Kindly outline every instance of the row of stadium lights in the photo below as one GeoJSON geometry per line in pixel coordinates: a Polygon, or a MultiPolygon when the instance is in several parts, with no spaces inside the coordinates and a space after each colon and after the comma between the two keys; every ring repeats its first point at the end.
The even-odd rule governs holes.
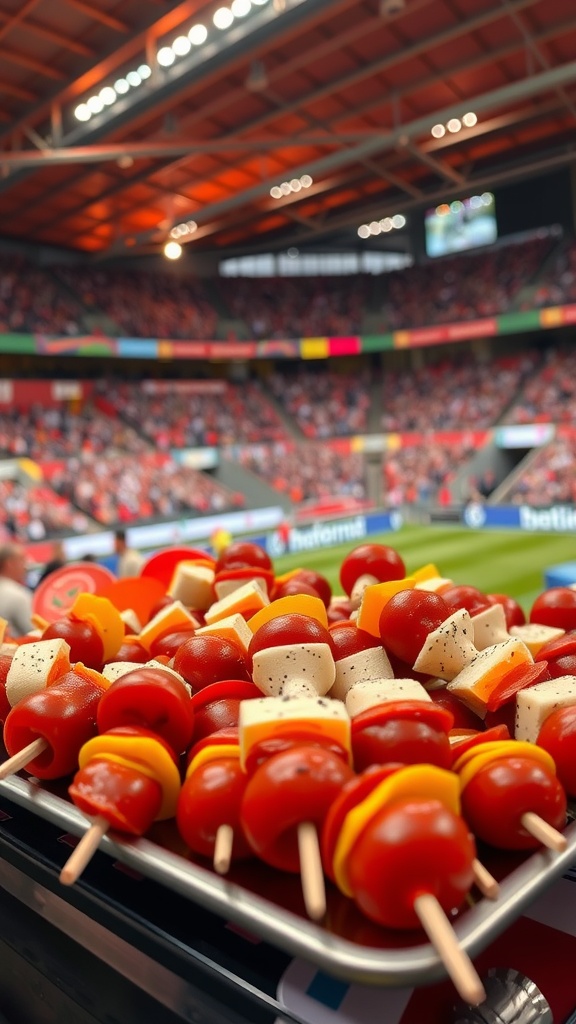
{"type": "Polygon", "coordinates": [[[473,112],[468,112],[463,115],[462,119],[454,117],[449,120],[446,125],[439,123],[434,125],[431,129],[432,136],[437,139],[443,138],[447,133],[456,134],[464,128],[471,128],[475,126],[478,120],[477,115],[473,112]]]}
{"type": "Polygon", "coordinates": [[[313,183],[313,179],[309,174],[305,174],[298,178],[294,178],[289,181],[282,182],[280,185],[273,186],[270,190],[271,197],[275,199],[280,199],[294,193],[298,193],[303,189],[309,189],[313,183]]]}
{"type": "MultiPolygon", "coordinates": [[[[75,108],[74,115],[78,121],[87,122],[94,116],[100,114],[105,108],[113,105],[119,97],[126,95],[130,90],[137,88],[152,75],[152,70],[148,64],[142,64],[137,68],[129,71],[124,77],[117,80],[113,86],[106,86],[75,108]]],[[[194,24],[186,35],[178,36],[170,46],[162,46],[155,55],[158,65],[167,68],[174,64],[177,59],[185,57],[191,50],[193,46],[200,46],[208,39],[208,30],[204,24],[194,24]]],[[[234,0],[229,7],[220,7],[214,13],[212,20],[214,27],[223,31],[229,28],[235,20],[247,16],[254,7],[264,6],[269,0],[234,0]]]]}
{"type": "MultiPolygon", "coordinates": [[[[471,209],[478,209],[491,205],[494,199],[493,194],[486,192],[479,196],[474,194],[467,202],[471,209]]],[[[457,200],[449,204],[443,204],[437,207],[435,211],[438,216],[443,216],[452,213],[458,213],[465,209],[465,205],[461,200],[457,200]]]]}
{"type": "Polygon", "coordinates": [[[373,221],[368,224],[364,224],[359,227],[357,232],[360,238],[365,239],[405,227],[406,223],[406,218],[401,214],[397,214],[392,217],[388,217],[378,221],[373,221]]]}

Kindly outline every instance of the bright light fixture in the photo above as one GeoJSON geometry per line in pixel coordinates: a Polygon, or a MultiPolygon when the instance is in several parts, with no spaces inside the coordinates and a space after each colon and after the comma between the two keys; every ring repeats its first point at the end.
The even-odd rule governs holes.
{"type": "Polygon", "coordinates": [[[399,229],[403,228],[406,224],[406,218],[402,214],[398,214],[393,216],[392,220],[392,224],[395,229],[399,229]]]}
{"type": "Polygon", "coordinates": [[[473,112],[469,112],[464,115],[462,119],[463,123],[466,127],[474,127],[477,123],[478,119],[476,114],[473,112]]]}
{"type": "Polygon", "coordinates": [[[130,86],[126,78],[122,78],[117,80],[114,84],[114,89],[117,95],[124,95],[129,92],[130,86]]]}
{"type": "Polygon", "coordinates": [[[115,90],[111,87],[107,86],[102,89],[99,94],[99,97],[105,106],[110,106],[116,101],[117,97],[115,90]]]}
{"type": "Polygon", "coordinates": [[[168,67],[172,65],[176,59],[176,55],[172,47],[166,46],[161,48],[157,53],[157,63],[163,67],[168,67]]]}
{"type": "Polygon", "coordinates": [[[366,225],[361,225],[358,229],[357,233],[361,239],[366,239],[370,237],[370,228],[366,225]]]}
{"type": "Polygon", "coordinates": [[[141,83],[142,80],[138,71],[132,70],[126,75],[126,79],[130,86],[134,87],[138,87],[141,83]]]}
{"type": "Polygon", "coordinates": [[[446,130],[443,124],[438,123],[432,127],[431,132],[432,136],[438,139],[442,138],[445,134],[446,130]]]}
{"type": "Polygon", "coordinates": [[[165,244],[164,249],[164,256],[168,259],[172,260],[176,260],[180,258],[182,254],[182,246],[178,242],[174,241],[170,241],[165,244]]]}
{"type": "Polygon", "coordinates": [[[231,10],[225,6],[221,8],[217,9],[213,16],[213,23],[217,29],[224,30],[230,27],[234,20],[234,16],[231,10]]]}
{"type": "Polygon", "coordinates": [[[251,0],[233,0],[231,6],[231,10],[234,17],[238,18],[246,16],[251,11],[251,0]]]}
{"type": "Polygon", "coordinates": [[[282,198],[283,194],[281,188],[278,186],[273,186],[270,190],[270,194],[272,198],[278,199],[282,198]]]}
{"type": "Polygon", "coordinates": [[[175,55],[179,57],[187,55],[190,51],[192,44],[187,36],[179,36],[172,42],[172,49],[175,55]]]}
{"type": "Polygon", "coordinates": [[[303,174],[300,179],[300,182],[303,188],[309,188],[313,183],[312,177],[308,174],[303,174]]]}
{"type": "Polygon", "coordinates": [[[103,109],[104,105],[102,101],[99,96],[95,95],[90,97],[87,101],[87,106],[92,114],[99,114],[103,109]]]}
{"type": "Polygon", "coordinates": [[[205,42],[208,35],[208,32],[205,26],[201,24],[196,24],[189,29],[188,36],[190,42],[194,45],[198,46],[205,42]]]}
{"type": "Polygon", "coordinates": [[[137,73],[142,80],[146,80],[151,77],[152,72],[150,67],[146,64],[142,64],[137,68],[137,73]]]}
{"type": "Polygon", "coordinates": [[[75,108],[74,114],[77,120],[85,122],[91,119],[92,114],[90,109],[86,103],[83,103],[75,108]]]}
{"type": "Polygon", "coordinates": [[[453,118],[448,121],[447,126],[446,126],[449,132],[454,134],[460,131],[462,127],[462,122],[457,118],[453,118]]]}

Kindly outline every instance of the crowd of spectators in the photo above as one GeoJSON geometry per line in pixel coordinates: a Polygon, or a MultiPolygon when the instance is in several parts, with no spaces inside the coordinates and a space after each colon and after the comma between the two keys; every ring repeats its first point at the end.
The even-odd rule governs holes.
{"type": "Polygon", "coordinates": [[[303,367],[291,373],[275,373],[268,381],[272,393],[288,414],[295,420],[303,434],[310,439],[317,439],[365,433],[369,427],[369,416],[371,401],[371,378],[368,370],[362,370],[346,376],[324,369],[319,373],[303,367]]]}
{"type": "Polygon", "coordinates": [[[576,437],[559,437],[538,451],[528,467],[519,477],[507,495],[505,500],[514,504],[526,504],[536,506],[547,506],[555,504],[576,504],[576,437]]]}
{"type": "Polygon", "coordinates": [[[546,255],[550,252],[553,240],[547,237],[537,238],[517,244],[511,244],[477,254],[455,256],[389,273],[381,278],[382,296],[380,302],[382,317],[381,329],[385,331],[492,317],[511,310],[521,289],[533,280],[546,255]]]}
{"type": "Polygon", "coordinates": [[[544,307],[575,303],[576,299],[576,241],[570,240],[567,244],[540,276],[533,294],[522,308],[544,307]]]}
{"type": "Polygon", "coordinates": [[[218,313],[207,297],[200,279],[192,277],[179,277],[175,275],[102,269],[98,268],[60,267],[57,272],[59,277],[79,298],[86,310],[105,314],[117,327],[120,336],[145,338],[210,340],[217,336],[218,313]]]}
{"type": "Polygon", "coordinates": [[[89,524],[88,518],[63,497],[57,494],[48,486],[43,484],[27,487],[17,480],[5,479],[0,481],[0,528],[3,535],[24,542],[30,541],[37,542],[60,533],[85,533],[89,524]]]}
{"type": "Polygon", "coordinates": [[[371,286],[369,276],[359,274],[352,277],[334,277],[322,276],[314,278],[297,277],[263,278],[226,278],[220,282],[220,293],[230,315],[246,324],[250,338],[293,339],[302,337],[347,336],[360,334],[371,286]]]}
{"type": "Polygon", "coordinates": [[[77,410],[65,404],[48,407],[33,405],[26,409],[13,408],[0,414],[0,451],[15,457],[27,457],[40,462],[63,458],[82,452],[101,454],[114,450],[121,450],[137,454],[149,448],[147,442],[140,437],[135,430],[120,419],[111,417],[101,412],[89,401],[77,410]]]}
{"type": "Polygon", "coordinates": [[[40,268],[15,253],[0,256],[0,333],[28,333],[62,335],[75,335],[79,333],[82,315],[79,305],[59,287],[57,282],[49,271],[40,268]]]}
{"type": "Polygon", "coordinates": [[[560,424],[576,424],[576,354],[573,350],[554,347],[547,351],[543,366],[526,381],[520,394],[506,415],[505,422],[511,424],[535,423],[546,422],[560,424]]]}
{"type": "Polygon", "coordinates": [[[460,495],[455,493],[453,485],[458,469],[472,457],[474,450],[465,439],[461,442],[444,445],[433,442],[408,447],[385,453],[383,463],[383,480],[384,502],[388,507],[397,508],[404,505],[425,506],[430,503],[447,506],[460,500],[460,495]]]}
{"type": "Polygon", "coordinates": [[[527,351],[520,355],[500,358],[487,362],[478,362],[471,356],[448,360],[416,370],[386,371],[383,385],[381,427],[384,432],[412,432],[452,430],[485,429],[495,424],[502,415],[525,377],[537,366],[538,358],[535,351],[527,351]]]}
{"type": "Polygon", "coordinates": [[[244,504],[243,496],[230,491],[206,474],[192,468],[179,465],[169,458],[160,456],[150,451],[136,458],[126,453],[111,453],[105,460],[93,453],[84,453],[52,467],[50,481],[55,490],[98,522],[105,525],[143,521],[158,518],[170,519],[185,515],[216,513],[240,507],[244,504]]]}
{"type": "Polygon", "coordinates": [[[319,443],[281,444],[259,446],[241,450],[237,458],[242,466],[265,480],[270,486],[288,496],[295,505],[327,499],[350,497],[360,502],[366,499],[365,470],[365,459],[361,454],[346,452],[319,443]]]}
{"type": "Polygon", "coordinates": [[[139,427],[160,451],[190,447],[276,441],[286,439],[286,431],[278,414],[256,382],[246,382],[242,384],[227,384],[222,393],[184,393],[177,390],[162,394],[149,394],[142,384],[114,384],[105,386],[106,401],[117,414],[139,427]]]}

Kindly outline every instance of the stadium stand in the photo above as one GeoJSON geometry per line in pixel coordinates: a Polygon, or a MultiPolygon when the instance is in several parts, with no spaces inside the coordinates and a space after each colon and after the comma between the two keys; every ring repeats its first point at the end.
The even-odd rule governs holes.
{"type": "Polygon", "coordinates": [[[261,477],[278,491],[288,495],[295,505],[332,497],[352,498],[361,503],[366,500],[365,473],[365,461],[362,455],[319,444],[284,444],[269,446],[257,446],[250,449],[241,449],[237,457],[243,467],[261,477]]]}
{"type": "Polygon", "coordinates": [[[291,373],[276,372],[268,382],[275,398],[296,422],[301,432],[309,439],[350,435],[364,433],[369,429],[370,395],[371,382],[369,370],[356,371],[353,375],[331,372],[329,368],[316,372],[302,366],[291,373]]]}

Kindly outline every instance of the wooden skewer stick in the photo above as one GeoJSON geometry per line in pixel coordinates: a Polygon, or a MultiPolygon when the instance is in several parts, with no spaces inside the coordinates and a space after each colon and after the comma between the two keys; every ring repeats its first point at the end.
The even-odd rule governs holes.
{"type": "Polygon", "coordinates": [[[222,875],[227,874],[230,868],[234,835],[233,828],[228,824],[221,824],[217,830],[214,850],[213,865],[214,869],[217,873],[222,875]]]}
{"type": "Polygon", "coordinates": [[[77,881],[92,858],[98,847],[102,838],[107,832],[110,826],[108,821],[103,816],[97,816],[86,831],[78,844],[62,869],[60,875],[60,882],[65,885],[72,885],[77,881]]]}
{"type": "Polygon", "coordinates": [[[43,738],[39,737],[23,748],[16,754],[10,757],[0,765],[0,780],[4,779],[16,773],[27,766],[30,762],[48,748],[48,743],[43,738]]]}
{"type": "Polygon", "coordinates": [[[473,866],[474,881],[477,887],[486,898],[496,900],[499,894],[499,883],[482,863],[478,859],[474,859],[473,866]]]}
{"type": "Polygon", "coordinates": [[[317,831],[315,825],[309,822],[302,822],[298,828],[298,844],[303,896],[308,915],[313,920],[319,920],[323,918],[326,912],[326,899],[324,879],[317,831]]]}
{"type": "Polygon", "coordinates": [[[541,842],[546,847],[556,852],[563,852],[567,847],[567,839],[563,834],[548,823],[536,813],[530,811],[524,813],[521,819],[521,823],[524,829],[541,842]]]}
{"type": "Polygon", "coordinates": [[[435,896],[428,894],[422,894],[415,899],[414,908],[427,935],[443,963],[445,968],[461,998],[470,1005],[477,1006],[486,999],[486,993],[481,980],[471,960],[459,944],[451,924],[435,896]]]}

